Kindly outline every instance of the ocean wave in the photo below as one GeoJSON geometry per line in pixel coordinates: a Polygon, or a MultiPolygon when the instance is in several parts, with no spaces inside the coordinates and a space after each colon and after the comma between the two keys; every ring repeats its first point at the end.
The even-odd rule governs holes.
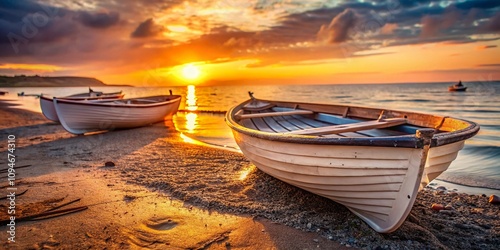
{"type": "Polygon", "coordinates": [[[354,96],[348,95],[339,95],[335,96],[332,96],[332,98],[333,98],[336,99],[334,98],[339,99],[351,98],[354,96]]]}
{"type": "Polygon", "coordinates": [[[433,112],[447,113],[452,112],[457,112],[474,114],[478,115],[483,114],[500,114],[500,112],[495,110],[488,110],[482,109],[484,110],[471,109],[467,109],[459,107],[452,107],[448,108],[444,107],[438,107],[440,108],[432,109],[433,112]]]}
{"type": "Polygon", "coordinates": [[[441,177],[436,178],[434,182],[439,182],[441,181],[446,183],[439,183],[445,186],[450,186],[456,189],[460,192],[467,191],[467,193],[486,194],[500,194],[500,185],[497,184],[497,182],[483,182],[479,177],[465,180],[463,178],[451,177],[441,177]],[[446,185],[448,184],[454,184],[452,185],[446,185]]]}
{"type": "Polygon", "coordinates": [[[500,146],[484,145],[467,145],[460,153],[479,155],[487,156],[487,158],[500,158],[500,146]]]}
{"type": "Polygon", "coordinates": [[[473,109],[475,110],[470,110],[471,112],[478,113],[496,113],[500,114],[500,111],[496,110],[484,109],[473,109]]]}
{"type": "Polygon", "coordinates": [[[405,99],[407,100],[403,100],[401,101],[408,102],[415,102],[420,103],[431,102],[434,100],[424,99],[405,99]]]}
{"type": "Polygon", "coordinates": [[[500,146],[475,144],[467,144],[447,171],[442,174],[439,178],[446,181],[462,185],[476,187],[496,189],[500,189],[500,146]]]}
{"type": "Polygon", "coordinates": [[[443,174],[436,179],[459,185],[469,187],[480,188],[484,188],[493,190],[500,191],[500,184],[497,180],[493,179],[485,178],[482,176],[469,175],[469,176],[458,175],[448,174],[443,174]]]}

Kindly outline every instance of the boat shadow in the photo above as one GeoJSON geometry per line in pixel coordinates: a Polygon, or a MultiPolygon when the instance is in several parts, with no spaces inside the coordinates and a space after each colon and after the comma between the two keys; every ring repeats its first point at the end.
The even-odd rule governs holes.
{"type": "MultiPolygon", "coordinates": [[[[134,152],[140,152],[142,148],[159,139],[171,136],[176,133],[174,126],[171,122],[165,123],[157,123],[149,126],[132,129],[111,131],[86,135],[74,135],[65,131],[60,124],[49,122],[45,123],[11,128],[1,129],[0,134],[4,139],[13,134],[16,137],[14,154],[16,159],[16,166],[25,165],[30,165],[34,166],[19,171],[18,176],[27,177],[34,177],[50,173],[61,171],[65,171],[69,168],[90,167],[95,167],[104,166],[105,162],[116,162],[121,158],[134,152]]],[[[7,145],[3,144],[0,147],[0,154],[7,155],[8,150],[7,145]]],[[[0,164],[7,165],[7,156],[0,160],[0,164]]]]}

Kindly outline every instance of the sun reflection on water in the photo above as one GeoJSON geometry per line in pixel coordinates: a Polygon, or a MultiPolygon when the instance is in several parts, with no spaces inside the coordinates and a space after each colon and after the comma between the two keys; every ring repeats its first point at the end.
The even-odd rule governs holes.
{"type": "Polygon", "coordinates": [[[183,134],[185,133],[180,133],[180,136],[184,142],[193,144],[198,145],[199,145],[201,144],[197,141],[185,135],[183,134]]]}
{"type": "MultiPolygon", "coordinates": [[[[186,110],[191,111],[196,111],[198,108],[197,103],[196,90],[194,85],[189,85],[188,87],[187,85],[186,104],[186,110]]],[[[198,125],[198,116],[197,114],[193,112],[188,112],[190,113],[185,114],[185,127],[187,131],[187,133],[193,134],[195,131],[198,125]]]]}
{"type": "Polygon", "coordinates": [[[198,108],[197,103],[196,90],[194,85],[189,85],[188,87],[187,85],[186,103],[186,109],[190,111],[196,111],[198,108]]]}
{"type": "Polygon", "coordinates": [[[192,112],[185,114],[186,122],[185,127],[187,130],[187,132],[191,134],[194,133],[198,125],[197,119],[198,117],[199,116],[195,113],[190,113],[192,112]]]}

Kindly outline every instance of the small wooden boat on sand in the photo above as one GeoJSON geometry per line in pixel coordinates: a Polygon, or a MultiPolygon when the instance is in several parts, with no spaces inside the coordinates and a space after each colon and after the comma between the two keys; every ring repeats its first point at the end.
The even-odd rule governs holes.
{"type": "Polygon", "coordinates": [[[449,117],[393,110],[350,106],[291,102],[255,99],[251,94],[252,98],[230,109],[226,115],[226,122],[233,132],[235,140],[246,157],[261,170],[287,183],[328,198],[345,206],[379,233],[388,233],[394,231],[403,223],[412,208],[419,189],[425,186],[448,168],[464,145],[464,141],[477,133],[480,127],[476,123],[449,117]]]}
{"type": "Polygon", "coordinates": [[[162,95],[146,97],[114,100],[101,100],[86,102],[64,99],[54,98],[53,100],[56,112],[63,127],[69,132],[75,134],[83,134],[88,132],[103,131],[118,129],[132,128],[144,126],[162,121],[176,113],[180,104],[181,96],[177,95],[162,95]]]}
{"type": "MultiPolygon", "coordinates": [[[[86,101],[99,100],[122,99],[124,96],[121,91],[117,92],[113,92],[107,93],[94,91],[91,89],[89,89],[89,92],[85,93],[76,94],[68,96],[62,97],[58,97],[59,99],[63,99],[77,101],[86,101]]],[[[43,115],[48,119],[56,122],[60,122],[56,112],[54,105],[53,98],[42,94],[40,97],[40,105],[43,115]]]]}

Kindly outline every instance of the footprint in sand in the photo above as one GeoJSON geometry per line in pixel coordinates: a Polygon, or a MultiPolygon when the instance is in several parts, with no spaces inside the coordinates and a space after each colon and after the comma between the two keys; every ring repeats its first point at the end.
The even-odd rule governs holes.
{"type": "Polygon", "coordinates": [[[167,218],[151,218],[150,220],[144,221],[140,227],[132,231],[125,230],[125,234],[129,237],[129,244],[137,246],[141,248],[156,249],[161,249],[166,246],[170,244],[168,239],[163,234],[164,231],[170,230],[174,228],[179,224],[171,219],[167,218]]]}
{"type": "Polygon", "coordinates": [[[148,227],[155,230],[169,230],[174,228],[179,224],[176,222],[171,220],[171,219],[164,218],[162,219],[151,219],[145,222],[144,224],[148,227]]]}

